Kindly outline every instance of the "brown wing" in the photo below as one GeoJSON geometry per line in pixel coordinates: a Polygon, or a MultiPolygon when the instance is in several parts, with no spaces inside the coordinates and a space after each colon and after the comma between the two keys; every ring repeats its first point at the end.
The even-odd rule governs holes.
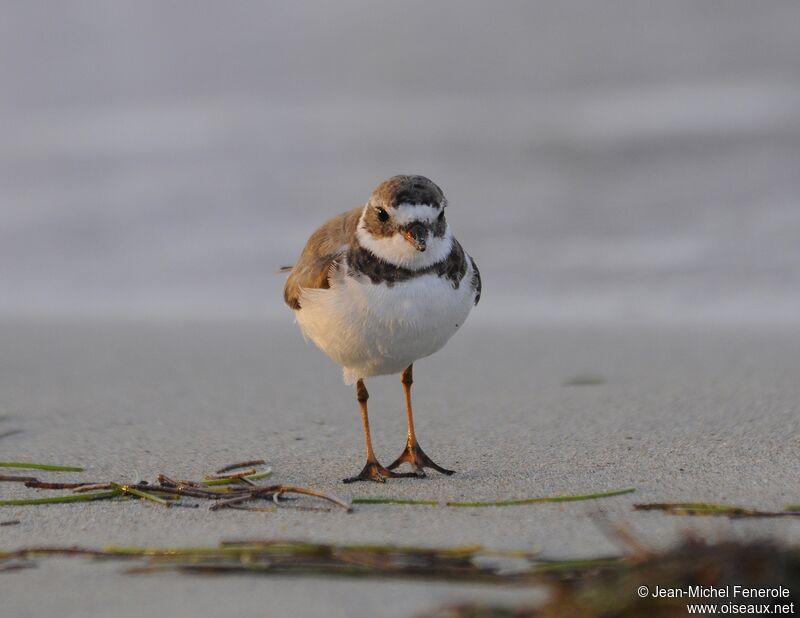
{"type": "Polygon", "coordinates": [[[363,207],[358,207],[335,217],[324,224],[311,235],[297,263],[292,268],[284,288],[284,299],[287,305],[295,310],[300,309],[299,297],[302,288],[319,288],[324,289],[329,287],[328,277],[332,263],[345,254],[355,235],[357,226],[363,207]]]}

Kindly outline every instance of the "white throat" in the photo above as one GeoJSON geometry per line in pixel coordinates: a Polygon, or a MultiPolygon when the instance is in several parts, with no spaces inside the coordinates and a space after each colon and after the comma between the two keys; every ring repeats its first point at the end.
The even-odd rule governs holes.
{"type": "MultiPolygon", "coordinates": [[[[395,234],[390,237],[377,238],[371,235],[365,225],[363,212],[357,227],[356,235],[360,246],[368,250],[377,257],[395,266],[406,268],[412,270],[421,270],[439,262],[446,258],[451,252],[453,240],[449,225],[442,237],[429,236],[426,251],[419,251],[414,247],[400,234],[395,234]]],[[[438,216],[439,211],[430,206],[413,206],[404,204],[398,209],[404,222],[409,222],[415,220],[432,220],[434,216],[438,216]],[[420,216],[411,217],[412,209],[425,209],[419,211],[420,216]]]]}

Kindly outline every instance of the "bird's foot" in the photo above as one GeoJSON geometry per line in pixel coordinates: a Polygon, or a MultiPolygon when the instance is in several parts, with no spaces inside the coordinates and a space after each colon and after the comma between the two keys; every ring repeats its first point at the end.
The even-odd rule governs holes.
{"type": "Polygon", "coordinates": [[[430,468],[446,475],[452,475],[455,471],[446,469],[440,466],[428,457],[416,441],[409,441],[406,446],[403,452],[393,463],[388,466],[388,470],[393,470],[404,463],[409,463],[413,471],[410,476],[422,477],[426,476],[423,468],[430,468]]]}
{"type": "Polygon", "coordinates": [[[343,479],[343,483],[351,483],[359,481],[371,481],[385,483],[387,478],[398,478],[415,476],[415,473],[395,473],[381,465],[378,461],[368,461],[361,472],[356,476],[343,479]]]}

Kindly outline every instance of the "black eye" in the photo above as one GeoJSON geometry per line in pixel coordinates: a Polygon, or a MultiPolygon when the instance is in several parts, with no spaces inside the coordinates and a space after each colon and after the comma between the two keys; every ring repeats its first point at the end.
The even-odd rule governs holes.
{"type": "Polygon", "coordinates": [[[439,222],[442,222],[444,220],[444,216],[445,214],[443,209],[438,216],[437,218],[439,222]]]}
{"type": "Polygon", "coordinates": [[[378,208],[377,211],[379,220],[383,222],[387,221],[389,219],[389,215],[386,210],[382,208],[378,208]]]}

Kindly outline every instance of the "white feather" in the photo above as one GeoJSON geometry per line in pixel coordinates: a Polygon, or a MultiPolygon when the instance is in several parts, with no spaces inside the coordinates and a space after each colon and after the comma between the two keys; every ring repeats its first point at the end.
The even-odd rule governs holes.
{"type": "Polygon", "coordinates": [[[415,221],[433,222],[443,210],[441,208],[429,205],[401,203],[392,209],[392,218],[402,225],[407,225],[415,221]]]}
{"type": "Polygon", "coordinates": [[[449,279],[431,273],[396,283],[390,287],[384,283],[374,284],[364,276],[347,276],[345,266],[332,270],[329,289],[302,289],[300,299],[301,309],[296,312],[297,320],[304,334],[329,356],[344,368],[344,377],[347,384],[369,376],[398,373],[415,361],[440,350],[464,322],[474,304],[475,293],[470,284],[474,270],[468,261],[468,269],[456,290],[449,279]]]}
{"type": "MultiPolygon", "coordinates": [[[[452,234],[448,226],[443,237],[428,236],[426,251],[419,251],[406,240],[402,234],[395,234],[390,237],[377,238],[371,235],[366,228],[363,212],[356,231],[358,241],[360,245],[378,257],[393,265],[414,270],[421,270],[439,262],[448,256],[452,248],[452,234]]],[[[429,206],[414,206],[411,208],[433,208],[429,206]]],[[[419,220],[417,217],[409,221],[419,220]]]]}

